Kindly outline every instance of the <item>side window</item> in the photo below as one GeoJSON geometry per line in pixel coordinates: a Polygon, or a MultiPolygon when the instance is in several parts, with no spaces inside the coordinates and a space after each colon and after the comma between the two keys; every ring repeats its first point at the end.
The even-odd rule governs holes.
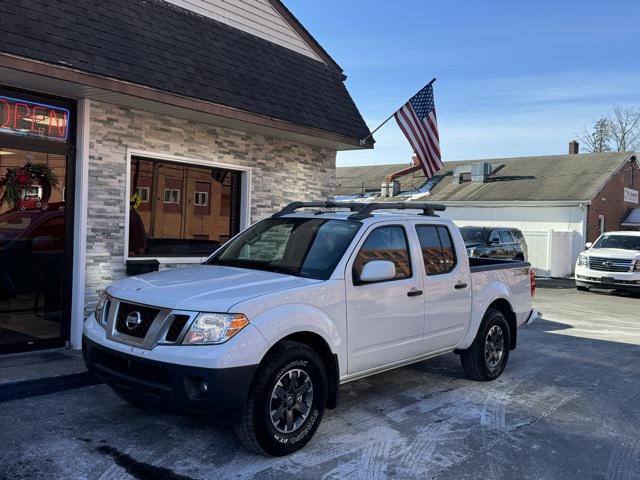
{"type": "Polygon", "coordinates": [[[501,243],[506,244],[510,244],[515,243],[514,239],[512,235],[509,231],[505,230],[499,232],[501,243]]]}
{"type": "Polygon", "coordinates": [[[373,260],[387,260],[395,263],[396,273],[395,280],[412,277],[411,264],[405,232],[403,227],[397,226],[380,227],[371,232],[358,253],[353,265],[353,272],[354,282],[358,281],[365,264],[373,260]]]}
{"type": "Polygon", "coordinates": [[[455,251],[450,233],[447,227],[441,226],[417,226],[416,229],[422,252],[425,269],[427,275],[435,275],[451,272],[457,264],[455,251]]]}

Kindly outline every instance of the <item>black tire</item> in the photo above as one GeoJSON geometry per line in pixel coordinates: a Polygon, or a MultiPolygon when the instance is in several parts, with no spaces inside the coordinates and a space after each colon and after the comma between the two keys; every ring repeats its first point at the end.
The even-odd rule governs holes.
{"type": "Polygon", "coordinates": [[[466,375],[475,381],[493,381],[501,375],[507,363],[510,350],[510,331],[508,323],[503,313],[496,309],[491,308],[486,313],[478,333],[471,346],[466,350],[460,352],[462,367],[466,375]],[[495,358],[499,349],[500,358],[495,358]],[[498,338],[502,340],[498,349],[498,338]],[[488,340],[491,333],[492,341],[488,340]]]}
{"type": "Polygon", "coordinates": [[[318,354],[306,345],[291,341],[284,341],[273,349],[263,361],[257,371],[246,402],[240,414],[236,428],[237,435],[245,447],[257,453],[275,456],[282,456],[295,452],[308,443],[315,433],[322,419],[327,401],[328,382],[324,365],[318,354]],[[299,390],[308,387],[302,394],[294,395],[292,390],[297,384],[299,390]],[[280,421],[272,420],[271,412],[281,412],[280,421]],[[293,426],[289,426],[290,417],[294,421],[293,426]],[[282,396],[276,394],[278,385],[282,396]]]}
{"type": "Polygon", "coordinates": [[[590,287],[582,286],[576,286],[576,289],[579,291],[583,291],[588,292],[590,289],[590,287]]]}

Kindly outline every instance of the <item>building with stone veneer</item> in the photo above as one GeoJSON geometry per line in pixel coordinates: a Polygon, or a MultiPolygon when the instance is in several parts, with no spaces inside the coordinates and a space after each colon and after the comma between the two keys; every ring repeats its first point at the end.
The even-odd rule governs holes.
{"type": "MultiPolygon", "coordinates": [[[[80,349],[82,322],[94,305],[100,292],[110,283],[126,275],[128,263],[154,258],[163,269],[200,262],[211,250],[241,229],[293,201],[330,198],[335,184],[335,157],[338,150],[371,148],[374,143],[360,144],[370,133],[344,85],[345,75],[337,64],[279,0],[115,1],[98,5],[82,0],[20,0],[0,3],[6,22],[0,28],[10,40],[0,47],[0,119],[0,157],[28,152],[48,153],[67,160],[52,198],[64,198],[64,206],[55,213],[58,222],[64,221],[63,238],[45,252],[56,266],[47,277],[27,278],[21,287],[9,273],[0,293],[0,309],[21,310],[0,326],[0,353],[64,344],[80,349]]],[[[17,235],[25,245],[44,245],[53,232],[45,228],[54,212],[32,208],[24,212],[9,210],[5,214],[29,217],[39,234],[26,229],[17,235]]],[[[11,262],[0,255],[0,271],[11,272],[11,262]]],[[[37,265],[34,255],[24,260],[37,265]]]]}

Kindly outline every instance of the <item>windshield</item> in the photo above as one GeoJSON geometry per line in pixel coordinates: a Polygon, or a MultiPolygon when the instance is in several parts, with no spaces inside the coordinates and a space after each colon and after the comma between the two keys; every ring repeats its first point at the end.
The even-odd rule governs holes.
{"type": "Polygon", "coordinates": [[[604,235],[594,244],[593,248],[610,248],[630,250],[636,250],[640,251],[640,236],[624,235],[604,235]]]}
{"type": "Polygon", "coordinates": [[[253,226],[228,243],[216,254],[205,263],[209,265],[219,265],[262,270],[324,280],[328,279],[361,226],[359,222],[344,220],[329,220],[317,218],[292,218],[269,218],[253,226]]]}
{"type": "Polygon", "coordinates": [[[466,244],[475,243],[486,243],[486,238],[489,230],[483,228],[469,227],[464,227],[459,229],[466,244]]]}

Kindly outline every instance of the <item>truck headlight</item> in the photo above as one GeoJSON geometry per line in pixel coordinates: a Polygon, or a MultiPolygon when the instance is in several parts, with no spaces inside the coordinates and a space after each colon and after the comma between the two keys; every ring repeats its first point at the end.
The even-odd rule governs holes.
{"type": "Polygon", "coordinates": [[[588,266],[588,259],[587,255],[581,254],[579,254],[577,262],[578,266],[588,266]]]}
{"type": "Polygon", "coordinates": [[[633,271],[636,272],[640,272],[640,259],[639,259],[635,261],[635,263],[633,271]]]}
{"type": "Polygon", "coordinates": [[[107,295],[106,291],[103,291],[100,296],[97,304],[95,308],[94,315],[97,323],[105,329],[107,324],[107,319],[108,313],[106,308],[107,300],[107,295]]]}
{"type": "Polygon", "coordinates": [[[229,339],[237,333],[249,323],[248,319],[242,314],[208,313],[199,313],[195,320],[184,337],[183,344],[191,345],[208,344],[216,344],[223,343],[229,339]]]}

